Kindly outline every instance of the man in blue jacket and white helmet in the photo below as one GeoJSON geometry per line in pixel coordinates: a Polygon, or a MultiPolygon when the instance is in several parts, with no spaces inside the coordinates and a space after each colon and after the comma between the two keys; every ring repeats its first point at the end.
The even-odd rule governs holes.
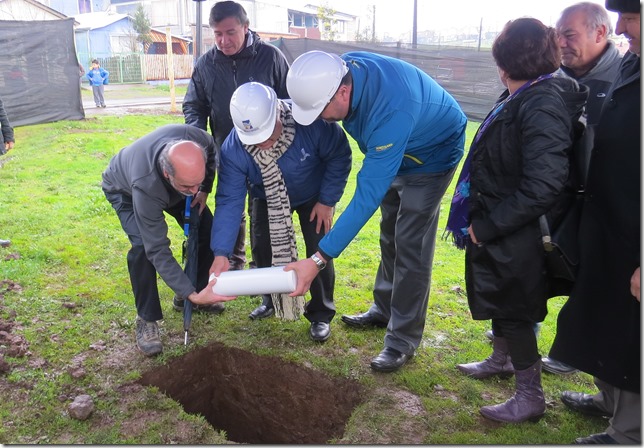
{"type": "Polygon", "coordinates": [[[381,259],[374,286],[374,303],[366,313],[353,316],[341,316],[345,323],[353,327],[386,326],[385,347],[371,362],[372,369],[383,372],[391,372],[399,369],[412,357],[421,340],[426,318],[440,202],[464,152],[466,117],[455,100],[429,76],[412,65],[400,60],[366,52],[352,52],[339,56],[319,51],[311,51],[303,54],[294,61],[287,77],[287,88],[293,103],[293,117],[304,126],[320,117],[326,121],[341,121],[345,129],[357,142],[365,157],[360,171],[354,196],[331,230],[319,243],[318,250],[312,257],[289,265],[298,274],[298,288],[292,295],[303,294],[324,264],[339,256],[380,205],[382,215],[380,236],[381,259]]]}
{"type": "MultiPolygon", "coordinates": [[[[215,257],[211,271],[218,275],[229,268],[228,257],[233,249],[243,209],[248,183],[251,189],[251,232],[253,257],[259,267],[282,266],[298,259],[292,216],[292,211],[297,211],[308,257],[314,254],[320,240],[332,226],[334,207],[343,194],[351,167],[351,151],[346,135],[339,125],[319,120],[306,127],[294,122],[289,104],[278,99],[273,89],[255,81],[240,85],[232,95],[230,109],[234,127],[222,145],[211,244],[215,257]]],[[[304,315],[311,323],[309,334],[314,341],[323,342],[330,337],[330,322],[336,313],[333,298],[335,276],[333,264],[329,263],[327,267],[311,284],[311,300],[306,306],[304,315]]],[[[261,305],[248,316],[253,320],[273,316],[274,310],[271,295],[265,294],[261,305]]]]}

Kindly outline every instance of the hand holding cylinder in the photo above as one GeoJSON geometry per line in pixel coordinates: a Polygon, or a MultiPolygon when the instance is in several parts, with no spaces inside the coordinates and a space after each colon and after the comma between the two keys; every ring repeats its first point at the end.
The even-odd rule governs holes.
{"type": "Polygon", "coordinates": [[[320,270],[315,262],[310,258],[306,258],[289,264],[285,267],[291,272],[296,272],[297,280],[297,288],[289,295],[292,297],[304,295],[310,288],[313,280],[318,274],[320,270]]]}
{"type": "Polygon", "coordinates": [[[198,305],[211,305],[220,302],[230,301],[236,299],[236,295],[225,295],[219,294],[215,292],[215,286],[218,280],[213,276],[210,277],[208,285],[202,290],[199,293],[195,292],[191,294],[188,298],[193,304],[198,305]]]}

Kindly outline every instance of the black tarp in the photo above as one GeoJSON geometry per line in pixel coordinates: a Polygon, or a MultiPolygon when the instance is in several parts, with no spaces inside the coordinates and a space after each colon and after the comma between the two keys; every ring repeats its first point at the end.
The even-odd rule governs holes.
{"type": "Polygon", "coordinates": [[[73,18],[68,19],[37,21],[0,21],[0,95],[12,126],[19,126],[65,120],[85,119],[80,90],[80,76],[74,41],[73,18]]]}
{"type": "Polygon", "coordinates": [[[351,51],[366,51],[382,54],[404,60],[420,68],[433,78],[454,97],[470,120],[483,121],[504,89],[500,81],[496,66],[489,49],[479,51],[475,48],[464,47],[424,46],[413,49],[405,46],[364,43],[342,43],[303,38],[301,39],[282,39],[270,42],[281,49],[290,63],[301,54],[313,50],[325,51],[339,55],[351,51]]]}

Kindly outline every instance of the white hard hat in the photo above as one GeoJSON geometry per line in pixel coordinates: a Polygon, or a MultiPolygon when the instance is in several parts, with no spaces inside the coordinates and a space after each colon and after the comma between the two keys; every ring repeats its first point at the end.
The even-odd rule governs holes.
{"type": "Polygon", "coordinates": [[[338,55],[315,50],[304,53],[295,59],[288,72],[286,81],[287,89],[293,103],[292,111],[294,119],[302,125],[309,125],[318,117],[338,89],[342,79],[348,71],[346,64],[338,55]]]}
{"type": "Polygon", "coordinates": [[[233,123],[241,142],[247,145],[253,145],[261,143],[269,139],[275,129],[277,109],[277,97],[273,89],[260,83],[255,82],[251,82],[242,85],[236,89],[231,98],[230,107],[230,111],[233,123]]]}

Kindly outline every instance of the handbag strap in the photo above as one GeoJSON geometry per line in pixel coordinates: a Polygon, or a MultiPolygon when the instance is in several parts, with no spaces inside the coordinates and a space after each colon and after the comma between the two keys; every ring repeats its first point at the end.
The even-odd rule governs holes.
{"type": "Polygon", "coordinates": [[[553,249],[553,247],[549,227],[545,215],[541,215],[539,218],[539,223],[542,235],[542,241],[546,252],[551,252],[553,249]]]}

